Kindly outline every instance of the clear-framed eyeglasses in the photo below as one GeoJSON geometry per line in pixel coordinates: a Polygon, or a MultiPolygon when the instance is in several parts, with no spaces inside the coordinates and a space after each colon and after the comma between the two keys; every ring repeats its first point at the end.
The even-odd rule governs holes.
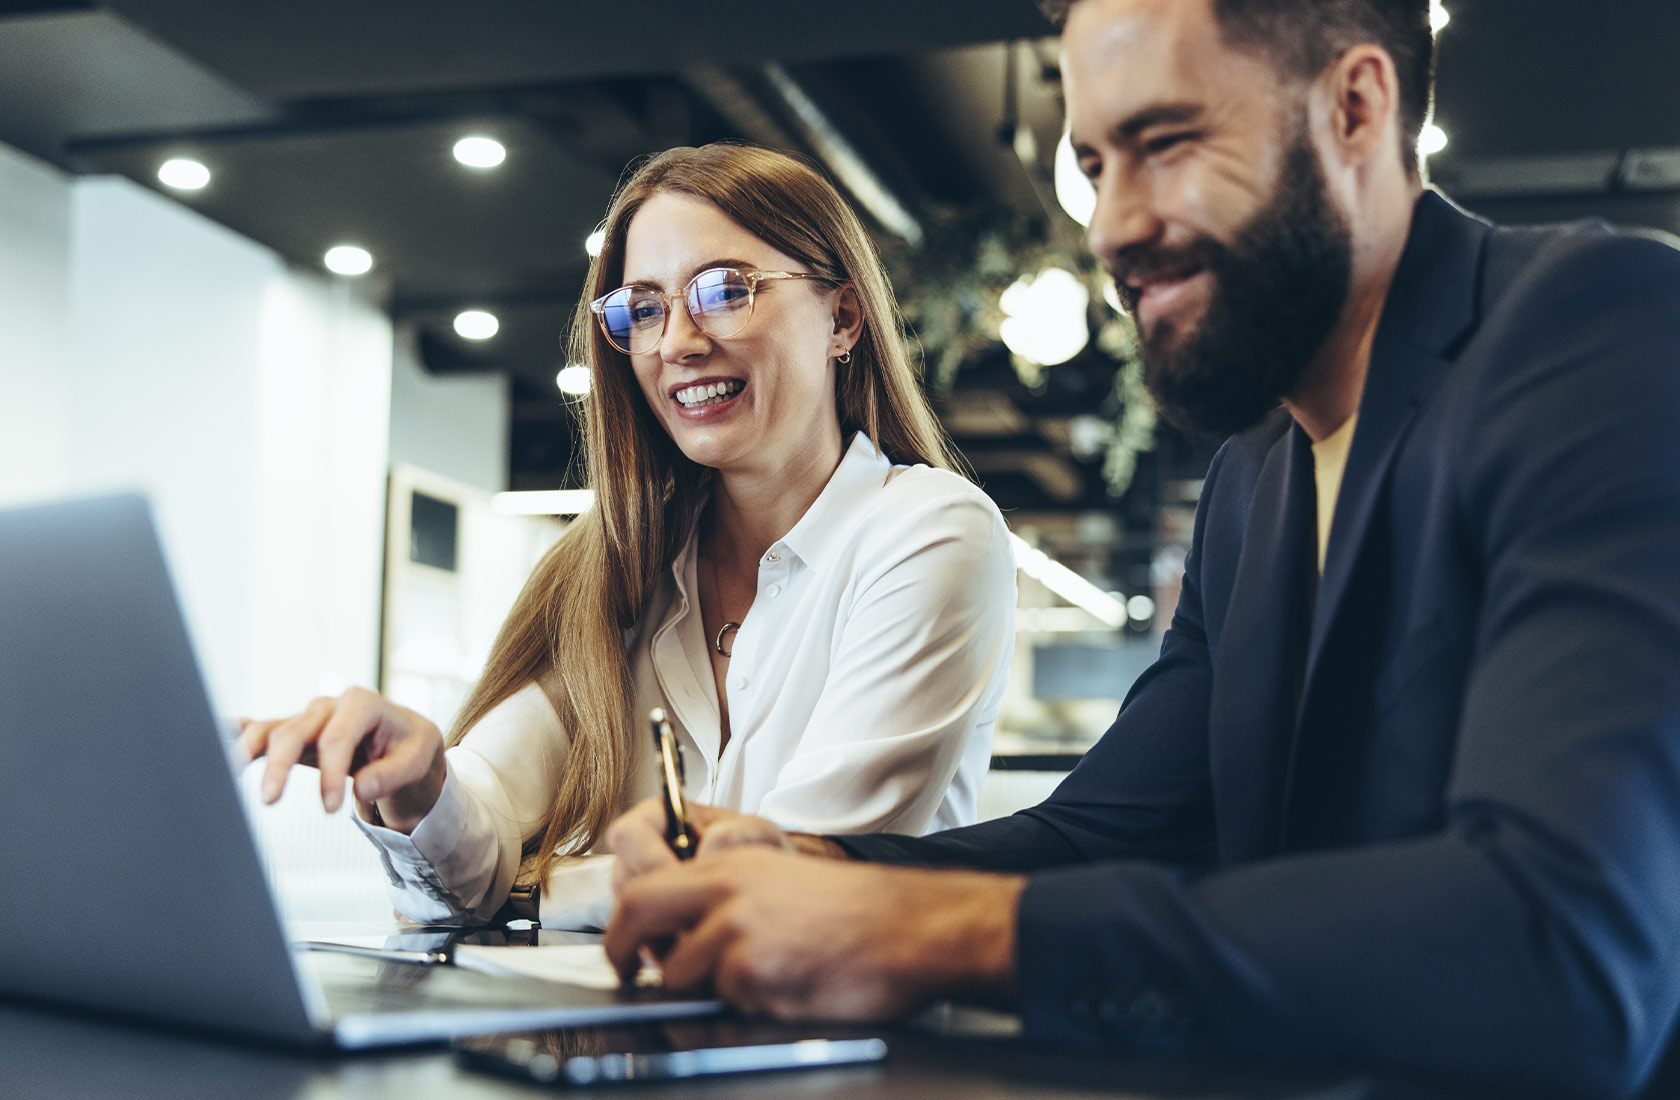
{"type": "Polygon", "coordinates": [[[682,298],[695,325],[707,336],[720,339],[731,337],[742,331],[750,319],[757,290],[762,282],[799,279],[833,282],[820,274],[805,272],[747,271],[719,266],[698,272],[681,290],[669,293],[642,284],[625,285],[589,303],[608,341],[619,351],[631,355],[648,353],[657,349],[662,341],[675,300],[682,298]]]}

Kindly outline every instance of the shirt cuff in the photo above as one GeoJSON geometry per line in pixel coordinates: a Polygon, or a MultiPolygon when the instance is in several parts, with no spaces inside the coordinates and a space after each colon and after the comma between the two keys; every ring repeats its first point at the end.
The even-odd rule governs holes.
{"type": "Polygon", "coordinates": [[[467,826],[469,809],[468,801],[453,767],[446,763],[446,777],[437,802],[410,834],[367,822],[358,813],[355,817],[356,824],[369,839],[396,861],[410,866],[430,868],[442,863],[456,848],[467,826]]]}
{"type": "MultiPolygon", "coordinates": [[[[452,765],[447,765],[445,781],[437,802],[410,834],[370,823],[355,815],[355,824],[377,848],[392,885],[400,891],[399,908],[406,912],[415,906],[405,895],[413,894],[446,908],[450,920],[469,919],[496,873],[496,853],[480,851],[485,845],[469,841],[475,814],[483,815],[459,780],[452,765]]],[[[485,821],[477,831],[488,844],[495,845],[495,834],[485,821]]]]}

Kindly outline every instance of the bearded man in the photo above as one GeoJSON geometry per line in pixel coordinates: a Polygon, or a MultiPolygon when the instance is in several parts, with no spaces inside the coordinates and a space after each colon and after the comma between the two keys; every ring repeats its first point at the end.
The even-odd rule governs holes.
{"type": "Polygon", "coordinates": [[[1009,818],[919,839],[786,837],[759,819],[702,813],[699,858],[677,867],[654,807],[639,807],[613,827],[621,887],[607,949],[622,966],[656,944],[670,984],[710,984],[737,1005],[784,1015],[885,1017],[949,996],[1015,1008],[1029,1037],[1325,1056],[1546,1094],[1628,1095],[1649,1078],[1680,1005],[1680,251],[1596,224],[1513,231],[1473,219],[1422,183],[1415,147],[1429,107],[1432,60],[1428,0],[1074,0],[1061,39],[1072,139],[1099,196],[1088,243],[1117,279],[1139,326],[1148,382],[1166,414],[1182,425],[1235,433],[1208,470],[1180,602],[1156,664],[1136,683],[1112,727],[1047,802],[1009,818]]]}

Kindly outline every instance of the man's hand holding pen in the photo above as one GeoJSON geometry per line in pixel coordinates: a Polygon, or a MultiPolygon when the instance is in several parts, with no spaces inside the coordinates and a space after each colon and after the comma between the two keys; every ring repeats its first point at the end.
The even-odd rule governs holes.
{"type": "Polygon", "coordinates": [[[614,883],[615,891],[637,876],[703,855],[710,857],[732,848],[758,846],[845,859],[844,851],[819,837],[786,833],[765,818],[687,802],[683,793],[684,767],[677,741],[665,711],[657,707],[648,714],[661,784],[661,796],[645,800],[616,820],[605,835],[606,846],[615,854],[614,883]]]}
{"type": "Polygon", "coordinates": [[[679,861],[666,842],[663,798],[642,802],[612,825],[606,838],[617,859],[614,884],[618,902],[603,945],[623,975],[639,970],[645,949],[658,959],[668,988],[711,989],[744,1011],[790,1016],[870,1019],[900,1015],[942,995],[1007,1005],[1015,993],[1014,918],[1024,878],[968,872],[920,872],[845,861],[843,850],[822,838],[784,832],[764,819],[694,804],[687,808],[699,840],[694,859],[679,861]]]}
{"type": "MultiPolygon", "coordinates": [[[[664,796],[644,800],[615,821],[606,832],[605,843],[615,856],[614,890],[647,873],[680,863],[666,837],[667,825],[664,796]]],[[[696,836],[695,859],[710,859],[725,851],[743,847],[765,847],[793,852],[807,847],[764,818],[695,803],[686,804],[688,823],[696,836]]]]}
{"type": "Polygon", "coordinates": [[[765,818],[685,802],[680,755],[663,710],[649,715],[663,786],[662,794],[639,804],[609,827],[605,840],[615,856],[614,888],[618,901],[603,947],[626,978],[640,969],[645,952],[657,957],[670,988],[711,987],[741,1009],[775,1014],[870,1018],[902,1014],[936,995],[958,993],[1003,1002],[1014,987],[1014,911],[1024,880],[955,871],[931,875],[845,862],[845,851],[822,837],[786,833],[765,818]],[[904,925],[906,914],[924,914],[904,925]]]}

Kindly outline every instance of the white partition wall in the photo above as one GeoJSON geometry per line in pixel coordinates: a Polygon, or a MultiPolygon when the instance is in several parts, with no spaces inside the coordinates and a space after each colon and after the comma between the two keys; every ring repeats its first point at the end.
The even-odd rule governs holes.
{"type": "Polygon", "coordinates": [[[214,690],[231,712],[268,712],[295,706],[315,693],[375,679],[392,351],[391,327],[384,314],[339,280],[291,269],[273,253],[152,192],[115,178],[76,179],[0,146],[0,504],[135,488],[153,498],[214,690]]]}
{"type": "Polygon", "coordinates": [[[0,144],[0,502],[56,495],[63,483],[69,291],[71,182],[65,175],[37,161],[0,144]]]}
{"type": "Polygon", "coordinates": [[[509,488],[509,382],[504,374],[435,377],[425,372],[420,362],[413,328],[398,331],[394,341],[391,386],[390,466],[409,465],[491,494],[509,488]]]}
{"type": "Polygon", "coordinates": [[[72,197],[71,314],[67,487],[80,491],[128,485],[144,489],[154,498],[210,675],[223,705],[243,713],[274,713],[294,708],[315,694],[373,680],[377,648],[377,614],[392,335],[386,316],[335,280],[290,270],[276,255],[168,200],[118,179],[78,181],[72,197]]]}
{"type": "MultiPolygon", "coordinates": [[[[227,713],[275,715],[295,710],[314,695],[376,680],[392,357],[392,325],[361,288],[319,273],[292,269],[275,254],[156,194],[114,177],[75,179],[0,146],[0,506],[60,496],[139,488],[152,499],[212,689],[227,713]]],[[[284,906],[291,915],[342,918],[388,916],[377,859],[345,819],[321,813],[312,773],[300,773],[283,806],[254,812],[259,838],[272,857],[284,906]]]]}

